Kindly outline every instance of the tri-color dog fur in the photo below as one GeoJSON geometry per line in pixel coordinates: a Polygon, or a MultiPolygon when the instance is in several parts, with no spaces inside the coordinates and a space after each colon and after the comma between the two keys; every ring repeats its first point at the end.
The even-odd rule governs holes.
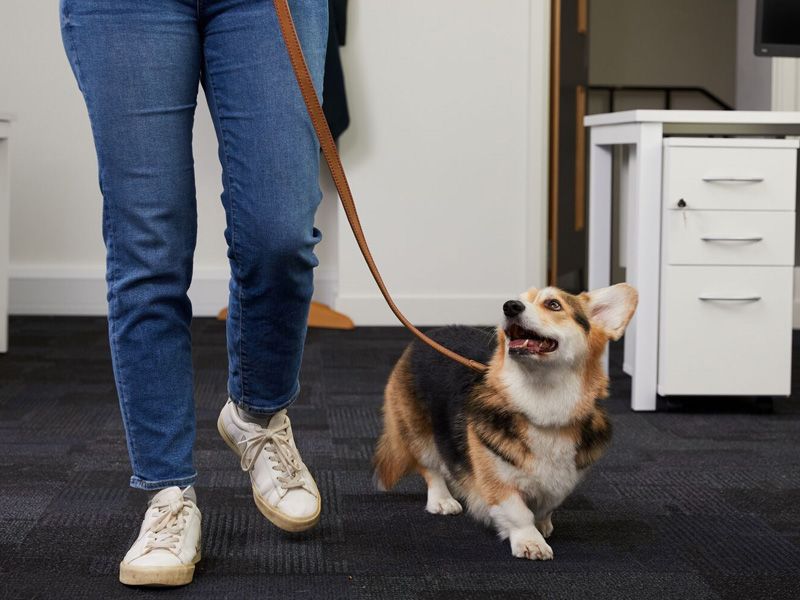
{"type": "Polygon", "coordinates": [[[431,337],[457,352],[489,364],[489,370],[483,374],[474,372],[416,341],[406,349],[392,371],[385,390],[384,429],[377,446],[374,461],[379,484],[387,490],[408,473],[417,471],[427,480],[427,511],[436,514],[459,514],[462,508],[459,498],[476,518],[495,527],[503,540],[509,538],[513,555],[530,559],[551,559],[554,553],[545,540],[553,532],[552,513],[574,489],[588,469],[601,455],[611,440],[611,423],[597,401],[607,396],[608,379],[600,363],[607,341],[619,339],[636,309],[637,293],[630,285],[620,284],[575,296],[555,288],[532,289],[503,305],[504,323],[493,332],[462,326],[445,327],[431,332],[431,337]]]}

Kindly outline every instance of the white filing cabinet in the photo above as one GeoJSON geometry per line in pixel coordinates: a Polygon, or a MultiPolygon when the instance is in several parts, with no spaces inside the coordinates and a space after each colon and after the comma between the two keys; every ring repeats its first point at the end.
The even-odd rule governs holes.
{"type": "Polygon", "coordinates": [[[799,142],[790,140],[723,138],[665,138],[663,144],[661,271],[659,317],[658,394],[668,395],[790,395],[791,350],[797,166],[799,142]]]}

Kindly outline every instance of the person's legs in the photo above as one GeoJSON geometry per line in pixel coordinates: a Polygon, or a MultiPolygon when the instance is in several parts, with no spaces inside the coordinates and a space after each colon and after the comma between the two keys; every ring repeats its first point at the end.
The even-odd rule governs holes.
{"type": "Polygon", "coordinates": [[[200,71],[201,52],[196,0],[62,0],[61,15],[63,42],[88,108],[95,141],[103,200],[103,236],[106,244],[110,342],[115,376],[133,472],[131,486],[149,490],[191,485],[196,478],[192,455],[195,431],[190,334],[191,305],[186,293],[190,283],[196,234],[196,209],[191,138],[200,71]]]}
{"type": "MultiPolygon", "coordinates": [[[[222,198],[227,218],[226,238],[232,274],[227,329],[229,361],[229,394],[234,403],[252,414],[270,415],[289,405],[298,395],[298,377],[313,286],[313,268],[318,264],[313,249],[321,234],[312,225],[321,194],[318,181],[319,146],[292,71],[271,0],[204,0],[201,5],[204,59],[202,81],[218,135],[224,187],[222,198]]],[[[298,0],[289,2],[317,92],[321,93],[328,24],[327,0],[298,0]]]]}
{"type": "MultiPolygon", "coordinates": [[[[241,460],[241,467],[249,472],[256,506],[273,523],[288,531],[304,531],[318,523],[321,507],[319,492],[294,443],[290,421],[284,409],[299,395],[298,379],[313,283],[313,268],[318,264],[313,249],[321,234],[313,227],[315,212],[321,198],[319,183],[319,146],[294,77],[271,0],[205,0],[201,14],[204,43],[203,83],[218,136],[224,181],[223,201],[227,219],[226,237],[232,274],[227,329],[229,364],[229,399],[218,419],[219,433],[241,460]]],[[[328,23],[327,0],[297,0],[290,3],[306,58],[317,88],[321,92],[328,23]]]]}

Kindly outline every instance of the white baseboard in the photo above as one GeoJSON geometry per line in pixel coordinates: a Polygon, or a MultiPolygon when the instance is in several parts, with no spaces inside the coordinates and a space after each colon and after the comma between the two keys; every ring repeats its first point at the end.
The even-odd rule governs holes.
{"type": "Polygon", "coordinates": [[[795,267],[794,272],[794,282],[793,305],[793,329],[800,329],[800,267],[795,267]]]}
{"type": "MultiPolygon", "coordinates": [[[[399,308],[414,324],[422,326],[455,324],[474,325],[491,325],[499,322],[502,317],[502,305],[510,297],[506,295],[411,295],[396,294],[394,298],[399,308]]],[[[382,296],[371,294],[367,295],[355,295],[339,296],[334,306],[339,311],[351,317],[357,325],[374,326],[398,325],[400,323],[386,304],[382,296]]]]}
{"type": "MultiPolygon", "coordinates": [[[[98,316],[107,314],[105,274],[103,268],[49,267],[25,267],[12,265],[10,269],[9,296],[9,313],[13,315],[98,316]]],[[[228,270],[224,268],[196,268],[189,294],[192,303],[194,315],[199,317],[216,316],[221,308],[227,306],[228,296],[228,270]]],[[[332,305],[335,299],[337,277],[334,269],[317,268],[315,272],[315,300],[332,305]]]]}
{"type": "MultiPolygon", "coordinates": [[[[98,316],[107,314],[105,279],[103,270],[95,268],[31,267],[10,266],[9,313],[13,315],[98,316]]],[[[438,325],[456,323],[471,325],[485,325],[500,321],[502,304],[508,297],[495,295],[452,296],[414,295],[397,295],[395,299],[399,307],[416,325],[438,325]]],[[[378,294],[341,296],[337,299],[337,279],[335,269],[318,268],[315,272],[315,300],[329,305],[353,318],[357,325],[395,325],[399,323],[378,294]]],[[[228,271],[223,268],[197,268],[189,294],[195,316],[215,316],[227,303],[228,271]]],[[[796,267],[793,308],[793,327],[800,330],[800,267],[796,267]]]]}

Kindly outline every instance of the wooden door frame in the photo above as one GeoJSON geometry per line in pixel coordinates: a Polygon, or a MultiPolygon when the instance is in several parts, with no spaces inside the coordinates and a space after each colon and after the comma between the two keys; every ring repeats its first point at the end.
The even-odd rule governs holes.
{"type": "MultiPolygon", "coordinates": [[[[559,178],[560,165],[559,156],[560,145],[561,91],[561,52],[562,0],[551,0],[550,37],[549,134],[549,152],[548,218],[547,222],[548,244],[547,269],[546,274],[548,285],[556,285],[558,274],[558,256],[559,178]]],[[[576,90],[576,117],[575,217],[574,226],[576,231],[585,230],[586,142],[586,131],[583,125],[587,99],[587,88],[581,84],[576,90]]],[[[588,34],[589,17],[588,0],[577,0],[577,33],[588,34]]]]}
{"type": "Polygon", "coordinates": [[[560,78],[561,12],[562,0],[551,0],[550,39],[549,133],[549,179],[548,202],[549,211],[548,226],[548,256],[547,281],[549,285],[555,285],[557,276],[558,242],[558,230],[559,160],[559,151],[560,133],[559,129],[560,113],[560,78]]]}
{"type": "Polygon", "coordinates": [[[525,247],[527,256],[525,278],[528,285],[544,286],[548,280],[549,183],[549,168],[550,110],[549,93],[544,92],[550,89],[550,62],[552,54],[551,35],[551,2],[537,0],[530,3],[529,40],[529,58],[530,62],[528,88],[528,167],[527,182],[528,212],[525,219],[528,224],[525,247]],[[542,64],[543,68],[534,68],[535,64],[542,64]]]}

